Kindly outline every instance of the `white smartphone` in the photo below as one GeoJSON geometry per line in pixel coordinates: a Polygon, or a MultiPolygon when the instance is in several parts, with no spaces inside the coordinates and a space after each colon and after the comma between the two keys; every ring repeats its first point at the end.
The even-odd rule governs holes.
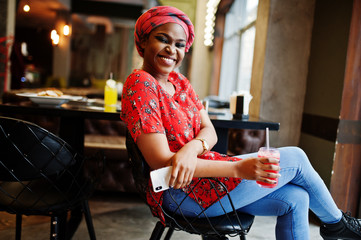
{"type": "Polygon", "coordinates": [[[151,179],[153,187],[154,192],[158,192],[163,191],[169,189],[169,183],[171,175],[172,170],[172,166],[167,166],[169,167],[166,167],[151,171],[150,174],[151,179]]]}

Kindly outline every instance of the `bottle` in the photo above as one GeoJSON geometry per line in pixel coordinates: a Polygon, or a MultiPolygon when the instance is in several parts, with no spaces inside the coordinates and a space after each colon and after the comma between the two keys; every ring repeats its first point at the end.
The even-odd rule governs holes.
{"type": "Polygon", "coordinates": [[[113,80],[113,75],[111,72],[110,77],[111,78],[107,80],[105,85],[104,94],[104,103],[105,111],[115,112],[116,110],[116,106],[118,98],[117,84],[115,80],[113,80]]]}

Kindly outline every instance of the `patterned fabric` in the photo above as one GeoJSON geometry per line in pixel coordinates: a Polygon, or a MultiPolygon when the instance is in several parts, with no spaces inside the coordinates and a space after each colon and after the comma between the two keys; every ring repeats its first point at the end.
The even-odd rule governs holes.
{"type": "MultiPolygon", "coordinates": [[[[199,111],[204,107],[192,87],[187,78],[180,74],[175,72],[171,72],[168,79],[176,88],[174,96],[169,95],[161,86],[156,79],[146,72],[142,70],[134,70],[132,74],[128,77],[124,85],[122,99],[122,113],[121,118],[126,124],[135,142],[142,130],[145,133],[161,133],[166,135],[171,152],[176,152],[188,142],[195,138],[200,130],[200,115],[199,111]]],[[[218,199],[216,193],[212,191],[209,183],[199,178],[194,178],[190,185],[186,186],[182,190],[187,193],[191,193],[190,197],[199,203],[202,207],[206,208],[213,204],[218,199]],[[195,185],[198,185],[196,190],[192,190],[195,185]],[[199,184],[196,183],[199,181],[204,181],[199,184]]],[[[163,192],[154,193],[152,189],[150,181],[147,195],[148,203],[152,210],[153,215],[158,217],[164,221],[164,217],[160,208],[162,201],[163,192]]],[[[211,151],[201,156],[201,158],[209,160],[232,161],[237,161],[241,159],[232,157],[211,151]]],[[[225,184],[229,191],[233,190],[242,180],[238,178],[219,178],[219,180],[225,184]]]]}
{"type": "Polygon", "coordinates": [[[185,32],[187,37],[187,41],[185,49],[187,53],[194,40],[194,28],[192,23],[186,14],[174,7],[166,6],[157,6],[150,9],[141,15],[136,22],[134,34],[135,40],[135,44],[138,52],[141,57],[143,57],[143,50],[140,45],[141,41],[155,28],[160,26],[166,23],[176,23],[182,26],[185,32]]]}

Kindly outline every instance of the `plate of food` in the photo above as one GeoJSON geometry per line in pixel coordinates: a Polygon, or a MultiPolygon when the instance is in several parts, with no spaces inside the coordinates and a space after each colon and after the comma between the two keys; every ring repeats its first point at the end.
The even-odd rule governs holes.
{"type": "Polygon", "coordinates": [[[54,89],[47,89],[49,90],[45,90],[35,93],[19,93],[17,94],[18,96],[27,97],[34,103],[35,103],[41,106],[60,106],[60,105],[69,101],[77,101],[82,99],[83,97],[82,96],[78,96],[64,95],[60,90],[54,89]]]}

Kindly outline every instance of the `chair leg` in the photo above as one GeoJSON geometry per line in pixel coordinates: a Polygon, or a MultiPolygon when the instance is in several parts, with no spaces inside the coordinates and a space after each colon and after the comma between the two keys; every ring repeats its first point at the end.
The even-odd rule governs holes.
{"type": "Polygon", "coordinates": [[[174,229],[173,228],[169,228],[165,237],[164,240],[170,240],[171,237],[174,231],[174,229]]]}
{"type": "Polygon", "coordinates": [[[51,216],[51,222],[50,239],[53,240],[65,240],[67,239],[66,234],[67,214],[65,211],[65,213],[51,216]]]}
{"type": "Polygon", "coordinates": [[[82,219],[82,208],[81,206],[77,206],[77,207],[71,210],[71,215],[69,220],[67,224],[67,239],[72,239],[72,238],[78,227],[82,219]]]}
{"type": "Polygon", "coordinates": [[[85,218],[88,230],[89,236],[91,240],[96,240],[96,236],[95,234],[94,227],[90,211],[89,205],[87,200],[83,201],[82,205],[85,218]]]}
{"type": "Polygon", "coordinates": [[[165,227],[159,220],[156,224],[155,228],[154,229],[150,238],[150,240],[160,240],[161,237],[164,231],[165,227]]]}
{"type": "Polygon", "coordinates": [[[240,235],[240,240],[246,240],[246,236],[247,235],[244,234],[240,235]]]}
{"type": "Polygon", "coordinates": [[[16,216],[16,234],[15,239],[17,240],[21,240],[22,223],[22,215],[17,213],[16,216]]]}
{"type": "Polygon", "coordinates": [[[59,220],[60,220],[58,216],[51,216],[51,223],[50,236],[50,240],[58,240],[58,233],[60,232],[59,229],[59,220]]]}

